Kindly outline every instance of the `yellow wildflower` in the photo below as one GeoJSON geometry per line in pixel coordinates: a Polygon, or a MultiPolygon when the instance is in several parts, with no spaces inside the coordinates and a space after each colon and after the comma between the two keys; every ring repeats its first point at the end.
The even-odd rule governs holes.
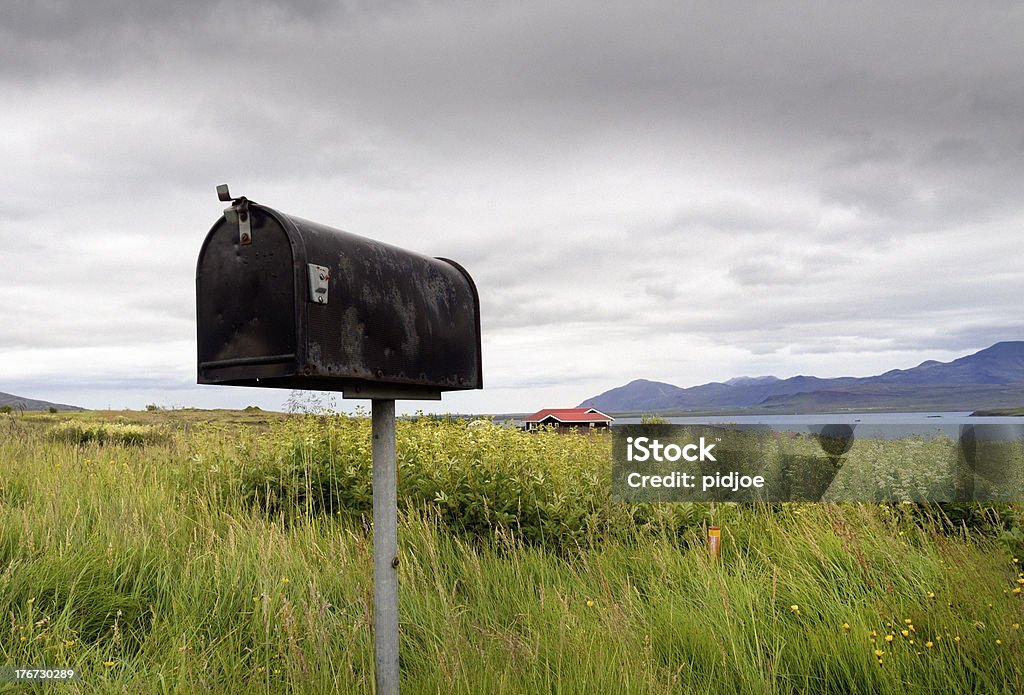
{"type": "Polygon", "coordinates": [[[587,607],[591,607],[595,604],[594,603],[593,601],[588,599],[586,603],[587,607]]]}
{"type": "Polygon", "coordinates": [[[792,612],[797,615],[799,615],[800,611],[799,606],[796,604],[792,604],[790,607],[791,612],[792,612]]]}
{"type": "Polygon", "coordinates": [[[1022,589],[1019,587],[1015,587],[1012,592],[1013,594],[1017,595],[1022,593],[1022,589]]]}
{"type": "Polygon", "coordinates": [[[934,645],[932,641],[927,641],[925,644],[926,648],[932,648],[934,645]]]}
{"type": "Polygon", "coordinates": [[[850,626],[849,623],[845,623],[845,621],[842,626],[842,629],[847,631],[850,630],[850,626]]]}
{"type": "Polygon", "coordinates": [[[875,649],[874,653],[876,657],[882,657],[884,653],[881,649],[875,649]]]}
{"type": "Polygon", "coordinates": [[[281,583],[286,584],[288,584],[290,580],[286,577],[282,577],[281,579],[281,583]]]}
{"type": "Polygon", "coordinates": [[[908,618],[904,620],[904,622],[905,624],[910,625],[912,624],[912,620],[908,618]]]}
{"type": "Polygon", "coordinates": [[[893,634],[889,634],[885,636],[886,643],[887,642],[891,643],[894,639],[894,635],[893,634]]]}
{"type": "Polygon", "coordinates": [[[929,591],[926,595],[928,599],[934,599],[936,596],[934,592],[929,591]]]}
{"type": "Polygon", "coordinates": [[[104,666],[109,668],[114,666],[116,662],[114,661],[104,661],[103,664],[104,666]]]}
{"type": "Polygon", "coordinates": [[[996,638],[995,643],[998,646],[1002,644],[1001,640],[996,638]]]}
{"type": "Polygon", "coordinates": [[[907,630],[902,630],[901,633],[904,638],[909,637],[909,631],[907,630]]]}
{"type": "Polygon", "coordinates": [[[1020,628],[1020,624],[1018,623],[1013,623],[1011,627],[1015,630],[1019,630],[1020,628]]]}
{"type": "Polygon", "coordinates": [[[958,643],[962,640],[961,639],[959,635],[958,635],[954,637],[954,641],[958,643]]]}
{"type": "Polygon", "coordinates": [[[27,601],[28,604],[31,605],[34,603],[35,599],[35,597],[30,597],[27,601]]]}

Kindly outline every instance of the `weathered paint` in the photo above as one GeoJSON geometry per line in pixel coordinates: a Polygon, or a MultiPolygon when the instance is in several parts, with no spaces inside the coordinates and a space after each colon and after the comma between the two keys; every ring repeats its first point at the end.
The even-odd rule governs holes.
{"type": "Polygon", "coordinates": [[[390,387],[410,394],[482,388],[479,297],[470,275],[455,262],[422,255],[285,214],[248,201],[251,244],[240,244],[238,223],[222,217],[213,225],[201,249],[197,266],[198,383],[338,391],[390,387]],[[310,292],[309,264],[329,269],[328,303],[316,303],[310,292]]]}

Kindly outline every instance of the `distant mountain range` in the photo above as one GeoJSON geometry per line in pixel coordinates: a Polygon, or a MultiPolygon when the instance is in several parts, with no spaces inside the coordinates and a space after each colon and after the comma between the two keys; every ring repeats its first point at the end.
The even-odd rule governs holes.
{"type": "Polygon", "coordinates": [[[1024,406],[1024,340],[999,343],[973,354],[946,363],[930,360],[910,369],[892,370],[878,376],[826,378],[803,376],[781,379],[773,376],[742,377],[685,388],[666,383],[639,379],[586,400],[579,405],[613,413],[733,410],[746,410],[763,413],[798,413],[846,410],[920,411],[925,410],[968,410],[1024,406]]]}
{"type": "Polygon", "coordinates": [[[5,406],[10,406],[17,410],[41,411],[46,410],[52,407],[62,411],[78,411],[84,409],[79,407],[70,405],[49,402],[41,400],[27,398],[6,393],[0,392],[0,407],[5,406]]]}

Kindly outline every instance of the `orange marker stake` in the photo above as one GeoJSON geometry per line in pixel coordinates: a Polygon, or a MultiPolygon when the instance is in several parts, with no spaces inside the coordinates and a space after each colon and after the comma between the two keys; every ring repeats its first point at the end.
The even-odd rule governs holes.
{"type": "Polygon", "coordinates": [[[719,556],[721,537],[721,531],[719,526],[708,526],[708,552],[711,560],[717,560],[719,556]]]}

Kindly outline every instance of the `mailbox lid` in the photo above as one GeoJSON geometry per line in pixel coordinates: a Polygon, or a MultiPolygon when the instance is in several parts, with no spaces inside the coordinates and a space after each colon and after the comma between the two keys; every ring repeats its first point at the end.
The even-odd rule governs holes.
{"type": "Polygon", "coordinates": [[[449,260],[433,258],[266,208],[252,206],[278,221],[289,235],[295,252],[296,292],[304,297],[301,311],[300,335],[304,335],[302,374],[314,379],[324,388],[325,379],[340,379],[342,388],[359,384],[379,384],[453,390],[482,388],[479,294],[470,276],[461,266],[449,260]],[[329,271],[324,303],[312,294],[316,279],[309,276],[325,268],[329,271]]]}

